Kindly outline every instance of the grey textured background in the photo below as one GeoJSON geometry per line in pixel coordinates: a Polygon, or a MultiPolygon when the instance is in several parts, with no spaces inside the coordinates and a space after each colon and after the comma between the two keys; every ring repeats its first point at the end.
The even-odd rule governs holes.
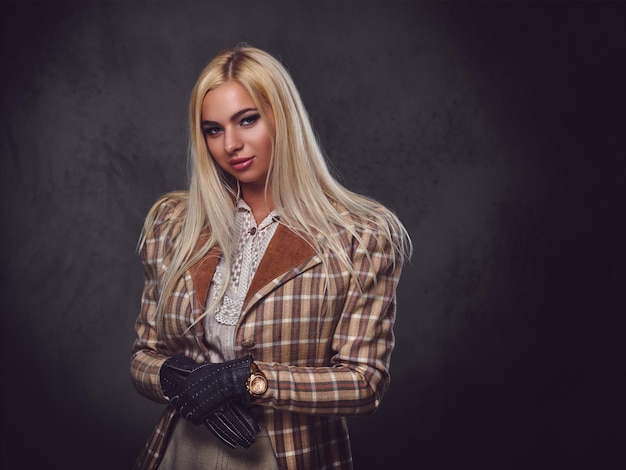
{"type": "Polygon", "coordinates": [[[374,196],[396,211],[412,233],[416,250],[400,284],[396,350],[392,362],[392,385],[379,411],[370,417],[350,419],[357,469],[393,468],[456,469],[625,468],[624,301],[624,76],[626,4],[609,2],[497,3],[345,2],[159,2],[1,3],[1,249],[0,256],[2,409],[1,468],[128,469],[162,409],[136,394],[129,380],[128,361],[143,277],[135,248],[144,216],[157,195],[185,185],[186,106],[197,73],[216,52],[243,40],[278,55],[293,74],[334,168],[349,188],[374,196]]]}

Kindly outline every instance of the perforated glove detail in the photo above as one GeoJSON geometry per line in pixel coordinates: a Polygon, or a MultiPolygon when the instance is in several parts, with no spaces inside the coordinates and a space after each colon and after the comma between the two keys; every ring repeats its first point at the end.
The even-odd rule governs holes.
{"type": "Polygon", "coordinates": [[[210,415],[232,400],[237,401],[248,406],[250,402],[250,395],[246,388],[246,383],[249,376],[252,359],[250,355],[227,362],[214,364],[210,363],[199,364],[184,355],[180,354],[169,358],[163,365],[161,371],[161,383],[163,391],[179,414],[194,424],[200,424],[210,415]],[[178,377],[182,374],[187,374],[186,379],[178,384],[178,377]]]}
{"type": "Polygon", "coordinates": [[[249,448],[255,440],[255,436],[261,429],[246,407],[236,402],[231,401],[221,409],[212,414],[206,419],[205,424],[213,433],[225,443],[231,447],[240,447],[249,448]]]}

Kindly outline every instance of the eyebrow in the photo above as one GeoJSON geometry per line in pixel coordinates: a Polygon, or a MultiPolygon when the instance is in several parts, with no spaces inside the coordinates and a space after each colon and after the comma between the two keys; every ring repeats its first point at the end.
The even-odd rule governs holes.
{"type": "MultiPolygon", "coordinates": [[[[230,121],[233,122],[237,121],[242,115],[250,111],[258,111],[257,108],[246,108],[237,112],[230,117],[230,121]]],[[[214,121],[205,120],[201,122],[203,126],[210,125],[219,125],[219,123],[214,121]]]]}

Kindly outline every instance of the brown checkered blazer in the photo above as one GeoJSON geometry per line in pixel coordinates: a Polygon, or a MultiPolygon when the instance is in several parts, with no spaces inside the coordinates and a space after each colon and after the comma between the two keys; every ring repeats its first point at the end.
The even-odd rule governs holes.
{"type": "MultiPolygon", "coordinates": [[[[345,230],[341,234],[345,249],[352,259],[362,287],[361,291],[346,270],[331,256],[328,260],[332,272],[325,274],[320,258],[306,241],[284,226],[279,224],[252,281],[236,331],[236,347],[241,356],[249,352],[268,379],[269,391],[254,400],[253,413],[268,433],[281,469],[352,469],[352,460],[346,420],[347,416],[370,414],[376,410],[390,382],[388,369],[394,342],[393,328],[396,311],[395,294],[402,266],[402,259],[393,260],[389,243],[381,244],[372,231],[360,234],[369,253],[369,258],[345,230]],[[325,293],[322,280],[325,276],[334,287],[325,293]],[[371,275],[370,262],[374,265],[375,276],[371,275]]],[[[141,251],[145,277],[141,311],[136,322],[136,337],[131,360],[131,377],[138,392],[156,402],[167,403],[160,386],[159,371],[164,361],[174,354],[183,353],[199,362],[206,362],[209,355],[202,321],[188,328],[204,310],[204,303],[220,252],[215,248],[181,278],[168,305],[164,333],[158,336],[155,325],[155,314],[163,275],[171,258],[173,242],[180,232],[180,223],[168,223],[177,200],[166,200],[160,207],[156,220],[141,251]]],[[[167,407],[135,465],[136,469],[155,469],[160,461],[175,414],[173,407],[167,407]]]]}

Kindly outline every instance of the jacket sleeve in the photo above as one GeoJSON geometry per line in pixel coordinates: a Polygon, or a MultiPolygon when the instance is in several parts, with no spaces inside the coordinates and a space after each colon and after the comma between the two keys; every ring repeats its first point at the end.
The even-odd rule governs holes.
{"type": "MultiPolygon", "coordinates": [[[[342,278],[348,280],[345,284],[345,301],[340,307],[340,313],[329,345],[332,352],[328,367],[305,367],[271,363],[257,363],[268,379],[268,392],[255,400],[260,404],[298,413],[328,415],[360,415],[373,413],[378,407],[390,381],[389,368],[391,355],[395,341],[393,329],[396,315],[396,290],[402,268],[402,259],[395,259],[390,241],[371,232],[362,234],[365,250],[353,241],[351,246],[353,263],[358,277],[358,282],[351,276],[342,278]]],[[[336,272],[332,277],[341,278],[336,272]]]]}
{"type": "Polygon", "coordinates": [[[168,221],[171,216],[174,203],[166,201],[155,208],[157,212],[152,226],[146,231],[145,240],[141,249],[141,258],[144,275],[144,286],[141,299],[141,308],[135,324],[136,337],[132,346],[132,353],[130,365],[131,379],[137,391],[142,395],[156,402],[163,403],[168,402],[161,390],[159,372],[162,365],[168,357],[165,344],[158,336],[156,324],[156,311],[160,296],[160,278],[165,268],[164,263],[168,247],[171,246],[171,225],[168,221]]]}

